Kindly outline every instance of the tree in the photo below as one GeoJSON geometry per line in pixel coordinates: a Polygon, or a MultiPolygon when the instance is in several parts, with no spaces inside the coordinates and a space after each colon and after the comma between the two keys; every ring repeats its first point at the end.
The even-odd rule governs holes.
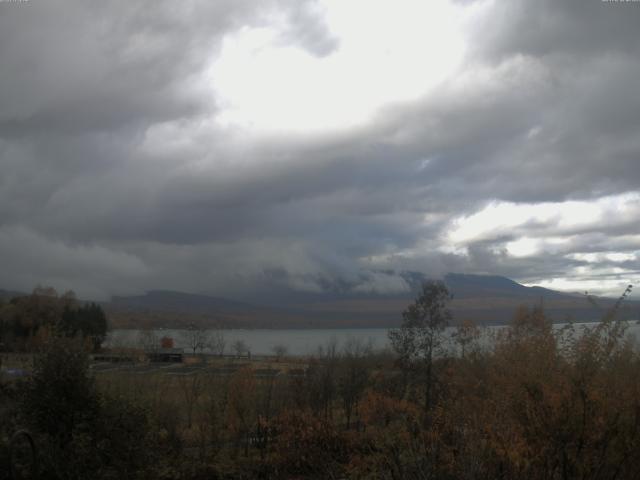
{"type": "Polygon", "coordinates": [[[155,352],[157,351],[160,345],[159,340],[154,330],[150,328],[146,328],[139,331],[137,338],[137,343],[146,353],[155,352]]]}
{"type": "Polygon", "coordinates": [[[468,348],[474,346],[474,343],[480,338],[480,331],[473,320],[466,319],[456,325],[455,330],[452,335],[453,340],[459,345],[461,356],[464,359],[467,352],[468,348]]]}
{"type": "Polygon", "coordinates": [[[93,344],[94,350],[98,350],[106,338],[107,332],[107,321],[105,313],[100,306],[94,303],[91,303],[78,309],[78,314],[80,326],[80,330],[84,336],[90,338],[93,344]]]}
{"type": "Polygon", "coordinates": [[[281,344],[277,344],[272,347],[272,351],[277,358],[277,361],[281,361],[283,357],[287,356],[288,350],[288,349],[285,345],[281,344]]]}
{"type": "Polygon", "coordinates": [[[57,438],[58,442],[63,445],[71,440],[73,430],[78,424],[95,415],[98,402],[98,396],[93,378],[89,373],[88,358],[80,340],[57,337],[47,344],[42,354],[35,358],[33,373],[25,387],[22,406],[24,410],[25,417],[29,418],[35,429],[57,438]]]}
{"type": "Polygon", "coordinates": [[[211,331],[210,330],[209,347],[213,354],[223,356],[226,345],[226,340],[222,328],[218,326],[211,331]]]}
{"type": "Polygon", "coordinates": [[[334,400],[337,390],[337,379],[338,359],[337,341],[334,336],[328,341],[326,345],[318,348],[317,358],[311,358],[307,369],[306,382],[306,391],[309,398],[309,403],[315,415],[319,415],[323,411],[323,417],[326,422],[333,414],[332,404],[334,400]]]}
{"type": "Polygon", "coordinates": [[[94,350],[98,350],[106,338],[107,332],[107,321],[105,313],[100,306],[94,303],[87,304],[79,307],[75,306],[75,298],[72,292],[68,292],[60,298],[60,303],[63,304],[63,308],[59,324],[62,331],[66,336],[72,337],[78,335],[91,339],[94,350]]]}
{"type": "Polygon", "coordinates": [[[12,298],[8,305],[0,309],[0,337],[10,340],[18,347],[34,348],[41,344],[54,333],[70,337],[80,336],[91,339],[94,350],[98,349],[106,338],[107,330],[107,321],[105,313],[100,306],[94,303],[80,305],[73,291],[68,291],[60,296],[52,287],[36,287],[31,295],[12,298]]]}
{"type": "Polygon", "coordinates": [[[227,413],[229,383],[231,377],[223,376],[209,376],[205,385],[206,391],[203,399],[202,418],[197,425],[200,443],[200,455],[203,459],[208,456],[212,459],[226,443],[225,433],[227,413]]]}
{"type": "Polygon", "coordinates": [[[239,339],[234,342],[233,347],[234,351],[236,352],[236,356],[239,357],[248,352],[248,348],[244,340],[239,339]]]}
{"type": "Polygon", "coordinates": [[[343,349],[342,370],[338,384],[338,390],[342,399],[346,420],[346,428],[349,430],[353,414],[358,412],[358,405],[366,387],[369,379],[369,370],[367,366],[367,357],[372,353],[372,345],[371,340],[367,343],[358,338],[351,337],[347,340],[343,349]]]}
{"type": "Polygon", "coordinates": [[[201,354],[203,350],[209,346],[210,342],[210,336],[208,330],[202,327],[190,324],[187,330],[183,334],[184,343],[185,342],[189,349],[191,349],[194,355],[199,351],[201,354]]]}
{"type": "Polygon", "coordinates": [[[241,443],[244,443],[244,450],[245,456],[248,456],[249,442],[249,435],[256,419],[256,403],[255,399],[256,391],[256,382],[251,368],[243,368],[233,374],[229,385],[227,418],[228,426],[234,437],[234,455],[237,455],[241,443]]]}
{"type": "Polygon", "coordinates": [[[33,347],[33,341],[41,326],[47,326],[49,330],[54,326],[58,325],[61,319],[63,306],[68,303],[66,297],[63,302],[52,287],[37,287],[33,290],[32,295],[15,297],[10,300],[10,308],[4,312],[5,329],[11,333],[13,338],[17,340],[16,346],[24,348],[33,347]]]}
{"type": "Polygon", "coordinates": [[[23,418],[36,434],[38,457],[42,462],[43,478],[73,478],[112,479],[118,472],[126,478],[143,478],[139,474],[150,466],[155,449],[149,420],[146,409],[122,397],[112,397],[99,391],[89,370],[89,360],[84,348],[84,343],[79,337],[71,338],[59,335],[51,338],[45,345],[41,354],[35,357],[33,373],[23,386],[19,407],[23,418]]]}
{"type": "Polygon", "coordinates": [[[196,372],[189,374],[177,375],[179,386],[184,398],[187,416],[187,427],[191,428],[192,424],[194,408],[198,402],[198,400],[204,391],[204,381],[202,376],[196,372]]]}
{"type": "Polygon", "coordinates": [[[415,370],[422,374],[423,380],[425,414],[429,411],[432,405],[434,374],[433,368],[434,356],[441,351],[443,340],[443,333],[453,316],[447,306],[451,296],[443,281],[428,281],[423,283],[420,293],[413,304],[409,305],[402,315],[403,321],[400,329],[389,330],[389,337],[392,347],[399,357],[400,364],[404,369],[415,370]]]}

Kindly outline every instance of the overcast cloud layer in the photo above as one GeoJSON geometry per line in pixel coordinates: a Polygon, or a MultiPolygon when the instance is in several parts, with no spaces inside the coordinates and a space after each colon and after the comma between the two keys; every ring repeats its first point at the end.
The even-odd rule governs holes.
{"type": "Polygon", "coordinates": [[[29,290],[38,283],[73,289],[82,297],[99,298],[160,288],[241,297],[269,289],[314,292],[326,291],[396,293],[409,288],[400,271],[418,271],[434,278],[447,272],[503,274],[521,282],[561,289],[617,294],[640,277],[640,3],[537,0],[427,2],[415,1],[185,0],[85,1],[0,2],[0,288],[29,290]]]}

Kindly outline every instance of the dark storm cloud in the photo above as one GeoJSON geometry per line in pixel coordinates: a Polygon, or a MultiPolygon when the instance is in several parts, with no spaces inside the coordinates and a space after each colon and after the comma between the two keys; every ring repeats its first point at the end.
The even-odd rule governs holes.
{"type": "Polygon", "coordinates": [[[546,0],[531,2],[524,0],[516,0],[509,2],[500,2],[498,9],[488,11],[482,23],[477,25],[474,33],[482,35],[483,40],[477,44],[479,50],[495,57],[506,57],[519,53],[538,57],[567,55],[591,58],[605,54],[636,56],[640,45],[640,38],[636,35],[640,16],[640,10],[629,2],[609,2],[597,0],[568,0],[561,2],[546,0]]]}
{"type": "MultiPolygon", "coordinates": [[[[451,271],[498,273],[531,282],[562,276],[586,263],[571,252],[640,251],[637,233],[638,210],[611,213],[610,221],[569,230],[556,221],[529,223],[451,248],[449,237],[455,219],[475,213],[493,201],[538,203],[597,198],[640,190],[640,101],[635,80],[640,77],[639,39],[633,26],[640,25],[640,7],[597,2],[496,2],[469,29],[470,50],[459,73],[422,99],[381,109],[371,123],[338,132],[247,137],[246,133],[214,122],[221,103],[211,88],[216,79],[206,72],[220,51],[224,36],[245,26],[279,25],[278,43],[298,46],[315,58],[327,57],[340,46],[325,22],[322,6],[312,1],[134,2],[32,2],[0,5],[0,169],[0,249],[7,258],[0,281],[3,287],[28,289],[35,283],[49,283],[93,296],[165,288],[232,294],[278,288],[305,291],[400,292],[409,287],[399,272],[407,269],[436,276],[451,271]],[[547,236],[568,238],[563,247],[518,259],[508,253],[505,245],[522,237],[543,238],[547,236]]],[[[637,271],[637,258],[618,264],[637,271]]],[[[594,266],[601,268],[614,265],[603,258],[594,266]]]]}

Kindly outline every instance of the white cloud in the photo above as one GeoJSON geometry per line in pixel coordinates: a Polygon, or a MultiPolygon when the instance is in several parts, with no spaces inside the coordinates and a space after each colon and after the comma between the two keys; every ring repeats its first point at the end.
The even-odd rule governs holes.
{"type": "Polygon", "coordinates": [[[309,291],[344,288],[390,290],[403,286],[394,276],[368,277],[366,272],[409,270],[435,275],[449,271],[503,274],[518,279],[572,283],[587,280],[614,286],[639,268],[640,170],[637,35],[639,9],[602,9],[595,3],[512,0],[507,2],[444,0],[270,0],[257,3],[244,0],[149,0],[126,4],[52,0],[21,9],[7,8],[0,18],[0,59],[5,67],[0,82],[0,192],[0,245],[4,268],[1,287],[28,289],[38,282],[76,286],[88,292],[137,291],[151,287],[226,294],[278,283],[309,291]]]}
{"type": "Polygon", "coordinates": [[[524,237],[518,239],[518,240],[506,243],[507,252],[511,255],[515,257],[525,257],[534,255],[540,251],[540,240],[524,237]]]}
{"type": "Polygon", "coordinates": [[[275,24],[265,27],[246,27],[225,36],[220,57],[212,64],[209,74],[222,108],[217,118],[221,125],[234,125],[257,131],[297,131],[330,130],[354,126],[369,121],[379,108],[390,103],[416,99],[447,78],[460,64],[464,51],[461,21],[463,10],[443,0],[425,2],[414,0],[391,2],[375,0],[344,1],[326,0],[324,4],[327,26],[337,39],[338,47],[328,55],[319,57],[295,45],[283,45],[280,41],[281,25],[275,24]]]}
{"type": "Polygon", "coordinates": [[[629,277],[623,278],[612,274],[609,276],[601,276],[593,278],[586,278],[581,275],[556,277],[532,283],[524,283],[528,286],[533,286],[535,285],[554,290],[567,292],[580,293],[589,292],[590,294],[614,297],[620,296],[629,283],[629,277]]]}
{"type": "Polygon", "coordinates": [[[520,228],[534,232],[539,231],[539,236],[545,236],[559,231],[568,233],[574,230],[589,229],[596,230],[616,224],[623,224],[640,219],[640,193],[628,192],[623,194],[607,196],[591,201],[544,202],[535,204],[506,202],[493,202],[474,214],[458,218],[453,221],[448,240],[455,245],[464,245],[475,241],[493,239],[506,235],[518,235],[520,228]]]}

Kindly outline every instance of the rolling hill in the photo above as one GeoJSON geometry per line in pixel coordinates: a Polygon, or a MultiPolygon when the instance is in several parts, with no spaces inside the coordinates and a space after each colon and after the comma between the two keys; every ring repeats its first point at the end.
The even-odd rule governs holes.
{"type": "MultiPolygon", "coordinates": [[[[244,301],[166,290],[153,290],[142,295],[113,297],[110,302],[101,302],[113,328],[136,328],[153,327],[178,328],[193,324],[208,326],[217,325],[228,328],[341,328],[394,327],[401,323],[403,310],[414,300],[424,276],[416,272],[402,272],[402,276],[412,291],[386,295],[371,293],[348,293],[332,291],[318,294],[283,294],[267,303],[263,297],[250,298],[244,301]]],[[[453,296],[450,306],[455,320],[470,319],[479,324],[503,324],[509,322],[520,305],[542,305],[549,317],[557,323],[572,319],[576,321],[593,321],[601,318],[605,310],[615,304],[615,298],[598,298],[599,310],[582,295],[560,292],[538,287],[528,287],[501,276],[460,274],[445,275],[444,280],[453,296]]],[[[627,300],[620,312],[622,318],[640,319],[640,302],[627,300]]],[[[0,290],[0,298],[7,300],[25,293],[0,290]]]]}
{"type": "MultiPolygon", "coordinates": [[[[127,297],[114,297],[105,307],[115,327],[157,326],[178,327],[191,323],[204,324],[218,324],[226,327],[245,328],[289,328],[392,327],[400,324],[402,312],[415,296],[420,278],[412,274],[414,291],[401,295],[362,295],[336,294],[296,297],[282,301],[277,305],[266,305],[262,303],[241,302],[209,296],[169,291],[151,291],[144,295],[127,297]]],[[[588,302],[583,296],[555,291],[539,287],[527,287],[505,277],[485,275],[449,274],[444,279],[454,297],[450,305],[455,319],[471,319],[480,324],[503,324],[509,322],[519,305],[542,305],[549,316],[557,323],[571,319],[578,321],[591,321],[599,319],[603,313],[588,302]]],[[[627,301],[621,312],[622,317],[639,318],[640,302],[627,301]]],[[[612,305],[616,299],[600,298],[599,302],[604,310],[612,305]]]]}

